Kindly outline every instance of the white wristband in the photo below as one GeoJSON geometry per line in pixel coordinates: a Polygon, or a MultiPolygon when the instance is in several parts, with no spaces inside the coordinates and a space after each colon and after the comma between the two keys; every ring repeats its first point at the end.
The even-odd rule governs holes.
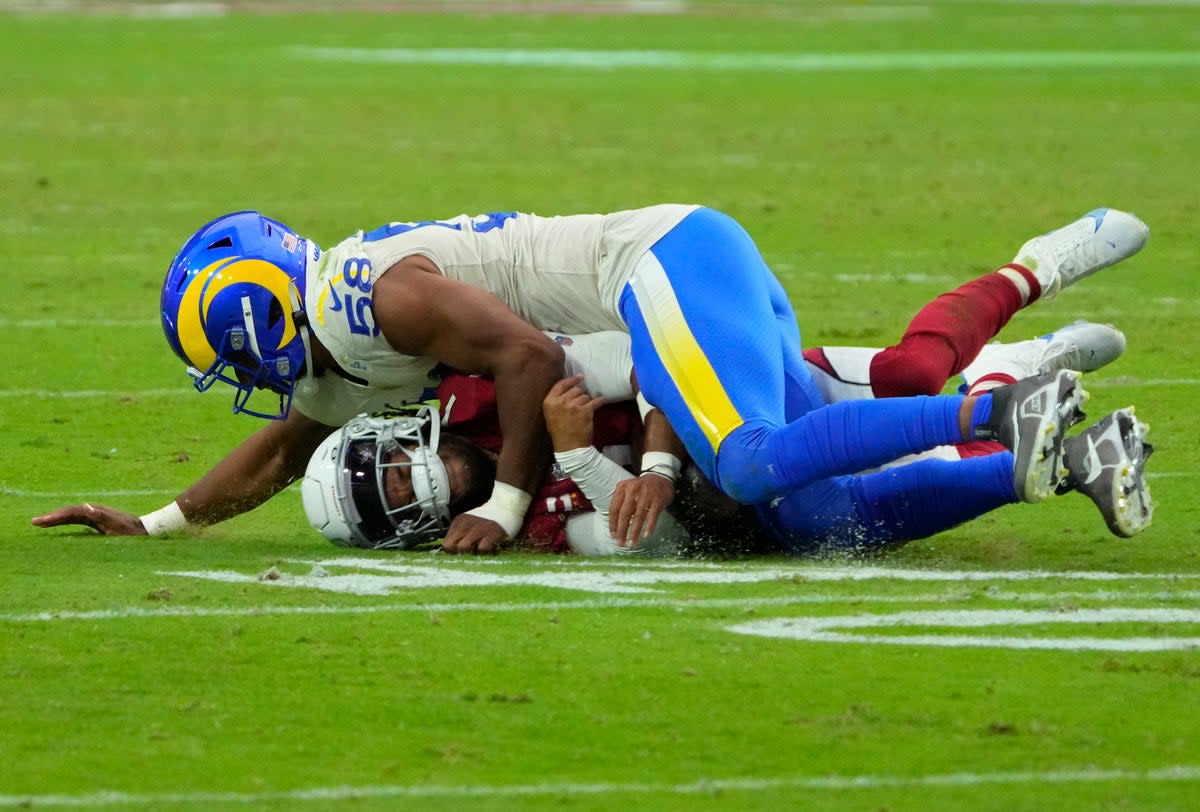
{"type": "Polygon", "coordinates": [[[643,454],[641,462],[641,474],[654,474],[668,479],[673,482],[677,481],[682,469],[682,463],[677,457],[667,452],[651,451],[643,454]]]}
{"type": "Polygon", "coordinates": [[[525,514],[532,500],[531,495],[507,483],[496,481],[491,496],[487,502],[465,513],[495,522],[503,528],[507,538],[513,538],[524,523],[525,514]]]}
{"type": "Polygon", "coordinates": [[[173,502],[168,505],[147,515],[139,517],[148,535],[153,536],[184,529],[189,524],[177,502],[173,502]]]}

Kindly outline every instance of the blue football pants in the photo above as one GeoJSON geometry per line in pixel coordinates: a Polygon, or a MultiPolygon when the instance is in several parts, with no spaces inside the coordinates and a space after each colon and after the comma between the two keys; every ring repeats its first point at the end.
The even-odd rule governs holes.
{"type": "MultiPolygon", "coordinates": [[[[743,227],[724,214],[701,207],[658,241],[637,267],[620,300],[621,314],[631,332],[635,372],[644,397],[663,411],[700,469],[732,499],[761,506],[784,497],[789,506],[772,525],[781,534],[794,521],[803,536],[819,531],[814,519],[797,519],[805,512],[863,526],[895,520],[897,500],[920,500],[936,479],[939,489],[951,482],[975,483],[978,465],[960,466],[952,461],[943,478],[930,478],[930,466],[900,466],[877,479],[849,476],[940,445],[962,442],[958,419],[962,396],[915,397],[823,404],[802,357],[799,328],[788,298],[743,227]]],[[[980,503],[979,512],[1014,499],[1011,483],[980,503]]]]}

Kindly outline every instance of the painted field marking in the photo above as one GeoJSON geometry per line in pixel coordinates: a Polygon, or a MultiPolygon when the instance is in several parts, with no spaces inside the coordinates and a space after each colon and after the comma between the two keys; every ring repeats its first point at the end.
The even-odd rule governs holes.
{"type": "Polygon", "coordinates": [[[386,48],[293,46],[288,51],[295,57],[312,60],[366,64],[394,64],[571,68],[598,70],[629,69],[796,72],[989,70],[994,69],[1041,70],[1051,68],[1200,68],[1200,53],[1192,51],[971,51],[814,53],[700,52],[649,50],[508,49],[494,48],[386,48]]]}
{"type": "Polygon", "coordinates": [[[1001,602],[1055,603],[1083,601],[1199,601],[1200,590],[1140,592],[1099,590],[1028,593],[993,591],[981,595],[953,592],[904,595],[838,594],[802,594],[770,598],[758,597],[704,599],[698,598],[611,598],[568,601],[424,603],[384,604],[348,606],[327,606],[173,607],[167,606],[150,609],[139,607],[83,611],[52,611],[0,614],[0,623],[44,623],[58,621],[90,621],[134,619],[256,617],[319,615],[325,616],[400,613],[435,615],[463,612],[496,613],[523,613],[640,608],[667,608],[682,612],[693,609],[735,609],[749,611],[764,608],[836,604],[895,604],[958,603],[977,599],[1001,602]]]}
{"type": "Polygon", "coordinates": [[[184,791],[165,793],[144,793],[101,791],[88,794],[0,795],[0,807],[39,807],[164,806],[176,804],[251,804],[273,802],[320,802],[381,798],[483,798],[628,795],[635,794],[706,795],[718,792],[764,792],[784,789],[839,790],[921,787],[965,787],[995,785],[1046,785],[1125,782],[1188,782],[1200,780],[1200,765],[1177,765],[1143,770],[1111,770],[1092,768],[1063,768],[1047,771],[897,775],[872,774],[780,777],[706,778],[680,783],[631,782],[621,783],[466,784],[460,785],[415,784],[411,785],[343,785],[254,792],[216,791],[184,791]]]}
{"type": "Polygon", "coordinates": [[[629,594],[662,592],[664,586],[686,584],[752,584],[768,582],[822,583],[877,580],[950,582],[1017,581],[1056,579],[1103,582],[1156,579],[1184,580],[1200,578],[1200,574],[1153,575],[1143,573],[1014,571],[952,571],[897,569],[867,566],[815,566],[799,561],[793,566],[743,567],[636,566],[595,568],[571,567],[552,572],[511,573],[492,568],[473,566],[474,560],[442,566],[436,563],[452,557],[441,557],[428,564],[415,564],[410,561],[341,557],[321,560],[294,560],[288,563],[310,567],[310,573],[299,575],[273,569],[267,578],[263,573],[247,573],[230,570],[173,571],[157,573],[161,575],[241,584],[260,583],[273,588],[300,588],[363,596],[379,596],[442,587],[468,587],[537,586],[602,594],[629,594]],[[358,570],[338,575],[335,570],[358,570]]]}
{"type": "Polygon", "coordinates": [[[937,634],[907,635],[862,635],[845,633],[841,630],[855,629],[921,626],[962,628],[1070,624],[1146,623],[1151,624],[1200,624],[1200,609],[1161,609],[1101,608],[1054,611],[1014,610],[957,610],[900,612],[886,615],[868,614],[832,617],[772,618],[728,626],[727,630],[740,634],[812,642],[932,646],[957,648],[980,647],[1029,650],[1149,652],[1200,648],[1200,637],[1131,637],[1127,638],[982,636],[937,634]]]}

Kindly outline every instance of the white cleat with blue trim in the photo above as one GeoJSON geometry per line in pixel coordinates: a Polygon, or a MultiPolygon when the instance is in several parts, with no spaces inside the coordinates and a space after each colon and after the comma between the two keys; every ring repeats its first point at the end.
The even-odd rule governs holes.
{"type": "Polygon", "coordinates": [[[979,381],[1004,376],[1020,379],[1046,372],[1068,369],[1084,372],[1093,372],[1117,360],[1126,349],[1126,336],[1113,325],[1082,321],[1077,321],[1038,338],[1010,343],[997,342],[984,346],[977,357],[961,373],[964,385],[959,391],[966,392],[979,381]]]}
{"type": "Polygon", "coordinates": [[[1141,250],[1149,236],[1149,226],[1132,214],[1109,208],[1097,208],[1073,223],[1030,240],[1021,247],[1013,262],[1032,271],[1042,288],[1041,299],[1049,299],[1065,288],[1097,271],[1129,257],[1141,250]]]}

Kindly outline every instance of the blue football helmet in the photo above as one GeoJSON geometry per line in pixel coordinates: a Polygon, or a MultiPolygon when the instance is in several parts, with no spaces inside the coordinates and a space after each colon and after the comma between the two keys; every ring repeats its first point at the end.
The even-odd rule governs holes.
{"type": "Polygon", "coordinates": [[[311,371],[311,349],[303,301],[307,264],[319,255],[319,248],[280,223],[251,210],[223,215],[204,226],[186,242],[169,267],[161,293],[161,314],[164,333],[172,349],[184,361],[198,391],[205,391],[219,380],[235,387],[233,411],[273,419],[287,417],[296,381],[311,371]],[[278,411],[257,411],[247,404],[257,388],[278,394],[278,411]]]}

